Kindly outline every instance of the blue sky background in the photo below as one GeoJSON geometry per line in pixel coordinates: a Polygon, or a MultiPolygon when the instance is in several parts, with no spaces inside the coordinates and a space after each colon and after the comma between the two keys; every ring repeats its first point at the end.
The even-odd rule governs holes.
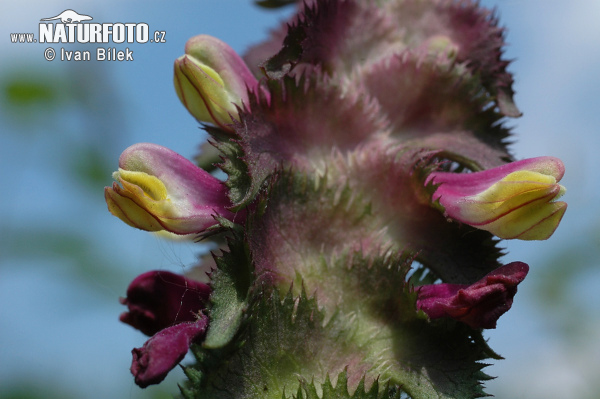
{"type": "MultiPolygon", "coordinates": [[[[134,277],[152,268],[183,272],[194,260],[198,245],[167,242],[128,227],[106,212],[102,189],[109,184],[121,151],[133,143],[145,141],[161,144],[191,158],[205,136],[177,98],[172,85],[172,66],[190,37],[203,32],[221,38],[239,52],[262,39],[291,9],[276,12],[260,9],[247,0],[147,1],[21,1],[0,5],[0,82],[3,87],[18,78],[51,82],[55,90],[49,106],[32,106],[24,113],[3,101],[0,111],[0,165],[3,187],[0,203],[5,211],[0,221],[0,398],[8,397],[9,390],[39,384],[48,398],[52,393],[64,398],[145,398],[176,391],[174,384],[183,378],[180,370],[170,374],[167,384],[141,391],[134,383],[129,371],[132,348],[142,346],[146,336],[117,321],[123,308],[117,301],[134,277]],[[39,19],[54,16],[68,7],[102,22],[146,22],[154,30],[166,31],[167,44],[109,45],[133,50],[134,62],[48,62],[42,57],[46,44],[11,44],[8,33],[36,32],[39,19]],[[89,157],[99,156],[109,163],[97,179],[85,179],[89,157]]],[[[600,3],[594,0],[559,1],[555,0],[482,1],[484,5],[497,8],[503,25],[508,28],[506,57],[515,60],[509,69],[515,74],[516,101],[525,116],[510,122],[516,134],[512,148],[517,159],[550,154],[565,161],[568,210],[560,228],[548,242],[506,242],[505,262],[521,260],[531,265],[531,273],[521,286],[512,310],[500,319],[497,330],[486,333],[492,347],[506,358],[486,370],[499,378],[488,383],[488,391],[500,398],[594,398],[600,391],[597,375],[600,368],[599,265],[600,241],[597,167],[600,86],[600,3]]],[[[67,45],[67,50],[95,50],[95,46],[67,45]]]]}

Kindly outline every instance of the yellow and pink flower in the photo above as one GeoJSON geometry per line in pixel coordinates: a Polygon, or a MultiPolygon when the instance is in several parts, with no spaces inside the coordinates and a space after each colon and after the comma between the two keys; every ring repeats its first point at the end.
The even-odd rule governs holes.
{"type": "Polygon", "coordinates": [[[425,184],[437,185],[431,200],[439,202],[447,216],[452,219],[492,233],[501,238],[529,240],[545,240],[553,234],[566,210],[568,204],[556,200],[564,194],[566,189],[558,183],[564,175],[564,164],[556,157],[538,157],[515,162],[479,172],[467,173],[434,172],[429,175],[425,184]]]}
{"type": "Polygon", "coordinates": [[[248,89],[256,89],[258,82],[239,55],[228,45],[220,40],[207,35],[199,35],[192,38],[186,43],[184,55],[175,60],[174,67],[174,84],[178,97],[191,114],[200,122],[208,122],[230,131],[227,125],[231,124],[238,113],[237,107],[248,101],[248,89]]]}
{"type": "Polygon", "coordinates": [[[105,187],[105,198],[110,212],[129,225],[147,231],[160,231],[164,230],[180,235],[201,233],[217,223],[215,216],[224,217],[232,221],[237,216],[228,210],[231,204],[227,196],[226,188],[222,182],[187,159],[171,150],[155,144],[140,143],[127,148],[121,155],[119,161],[119,170],[113,174],[115,181],[111,187],[105,187]]]}

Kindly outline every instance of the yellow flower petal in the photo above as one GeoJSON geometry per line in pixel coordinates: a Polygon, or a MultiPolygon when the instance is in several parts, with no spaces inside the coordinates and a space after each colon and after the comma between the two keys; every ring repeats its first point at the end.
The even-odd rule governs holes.
{"type": "Polygon", "coordinates": [[[117,217],[130,226],[148,231],[158,231],[163,230],[163,226],[158,221],[158,220],[132,200],[131,199],[121,195],[112,188],[106,186],[105,191],[105,197],[108,209],[113,215],[117,217]]]}
{"type": "Polygon", "coordinates": [[[539,199],[514,210],[500,218],[488,224],[478,227],[491,232],[501,238],[511,239],[516,238],[524,240],[544,240],[550,237],[557,227],[566,209],[566,203],[562,202],[549,202],[550,196],[539,199]]]}
{"type": "Polygon", "coordinates": [[[144,194],[154,200],[157,201],[163,200],[167,198],[167,191],[166,187],[162,181],[156,177],[143,172],[135,171],[130,171],[119,168],[119,170],[113,177],[123,183],[123,181],[130,183],[142,189],[144,194]]]}

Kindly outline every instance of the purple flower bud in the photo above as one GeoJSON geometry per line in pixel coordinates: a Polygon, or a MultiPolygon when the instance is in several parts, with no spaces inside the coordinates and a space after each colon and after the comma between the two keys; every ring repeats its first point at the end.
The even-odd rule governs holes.
{"type": "Polygon", "coordinates": [[[480,280],[473,284],[443,284],[425,285],[417,288],[418,295],[417,308],[426,313],[431,320],[443,317],[450,317],[466,324],[475,329],[484,328],[495,328],[498,318],[511,308],[514,296],[517,291],[517,285],[523,281],[529,270],[528,265],[522,262],[512,262],[493,271],[480,280]]]}
{"type": "Polygon", "coordinates": [[[142,348],[136,348],[132,350],[133,360],[132,359],[131,371],[135,378],[135,383],[142,388],[144,388],[150,385],[160,383],[173,368],[184,358],[188,351],[191,344],[204,336],[208,324],[206,316],[201,315],[199,319],[194,322],[187,322],[181,323],[162,330],[157,333],[144,344],[142,348]]]}
{"type": "Polygon", "coordinates": [[[196,320],[200,311],[204,309],[210,294],[210,288],[207,284],[192,280],[180,275],[165,271],[150,271],[139,276],[132,281],[127,290],[127,297],[119,300],[128,307],[128,312],[121,313],[120,320],[150,336],[167,327],[183,322],[196,320]]]}

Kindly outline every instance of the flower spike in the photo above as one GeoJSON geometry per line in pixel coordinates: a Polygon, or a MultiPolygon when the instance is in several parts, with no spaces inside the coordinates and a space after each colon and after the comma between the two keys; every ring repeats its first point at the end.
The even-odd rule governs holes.
{"type": "Polygon", "coordinates": [[[448,217],[458,221],[492,233],[501,238],[529,240],[545,240],[553,234],[566,210],[568,204],[554,201],[565,193],[566,189],[558,183],[564,174],[564,165],[559,159],[552,157],[538,157],[515,162],[483,171],[464,174],[444,172],[432,172],[424,183],[438,185],[431,200],[439,202],[448,217]]]}
{"type": "Polygon", "coordinates": [[[217,179],[177,153],[156,144],[140,143],[130,147],[121,154],[119,161],[119,170],[112,175],[116,182],[110,187],[105,187],[105,197],[109,211],[129,225],[146,231],[159,231],[163,230],[182,235],[199,233],[216,224],[214,216],[221,216],[233,220],[235,215],[226,209],[231,205],[227,195],[225,186],[217,179]]]}
{"type": "Polygon", "coordinates": [[[215,124],[227,130],[232,130],[226,126],[233,122],[232,117],[236,117],[238,113],[236,106],[241,106],[242,102],[248,102],[248,89],[256,89],[258,82],[239,55],[225,43],[213,37],[206,35],[198,35],[187,41],[185,48],[185,54],[176,60],[174,66],[174,84],[178,97],[192,115],[200,122],[206,122],[215,124]]]}
{"type": "Polygon", "coordinates": [[[205,242],[197,250],[203,259],[183,276],[157,270],[140,275],[128,287],[120,320],[149,336],[132,351],[131,371],[139,387],[159,383],[192,350],[196,361],[183,369],[188,380],[180,389],[185,398],[284,398],[293,396],[349,398],[409,397],[413,399],[485,397],[486,358],[499,358],[488,346],[480,329],[494,328],[500,317],[511,308],[517,289],[530,269],[524,262],[502,262],[501,239],[542,240],[552,235],[568,206],[561,200],[564,164],[556,158],[542,157],[513,162],[508,146],[512,132],[504,119],[521,115],[513,100],[513,78],[504,55],[505,32],[493,12],[474,0],[252,0],[270,8],[294,2],[294,9],[264,43],[255,45],[241,58],[226,43],[205,34],[191,38],[174,64],[173,79],[177,96],[210,137],[193,161],[155,144],[136,144],[122,153],[114,184],[104,190],[109,211],[133,227],[205,242]],[[227,181],[210,175],[217,168],[227,181]]]}

